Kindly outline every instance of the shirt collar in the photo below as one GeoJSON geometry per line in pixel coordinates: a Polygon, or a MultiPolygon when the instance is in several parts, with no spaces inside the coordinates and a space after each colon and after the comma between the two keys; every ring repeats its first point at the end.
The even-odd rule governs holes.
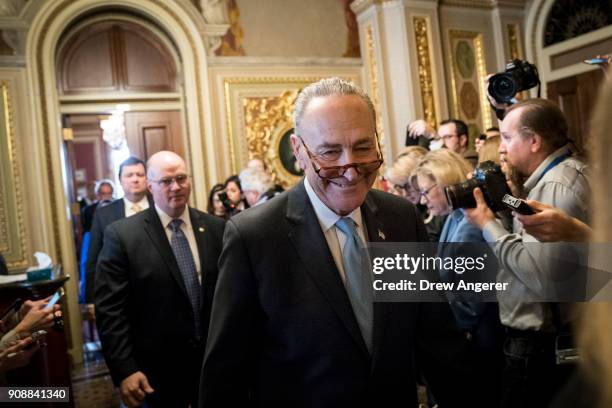
{"type": "Polygon", "coordinates": [[[528,192],[536,186],[539,180],[543,177],[543,173],[549,164],[559,157],[567,154],[571,151],[570,147],[566,144],[549,155],[536,169],[528,178],[524,183],[524,188],[525,192],[528,192]]]}
{"type": "Polygon", "coordinates": [[[464,217],[464,213],[462,209],[461,210],[460,208],[453,211],[449,214],[457,223],[461,221],[464,217]]]}
{"type": "Polygon", "coordinates": [[[137,202],[133,202],[128,199],[124,195],[123,200],[126,208],[131,208],[131,206],[135,204],[139,205],[142,209],[148,208],[149,204],[147,195],[145,194],[142,199],[137,202]]]}
{"type": "MultiPolygon", "coordinates": [[[[307,177],[304,177],[304,183],[306,191],[320,224],[325,232],[326,231],[333,227],[342,216],[338,215],[323,203],[317,195],[308,181],[307,177]]],[[[360,208],[358,207],[345,217],[351,217],[359,229],[362,228],[362,218],[360,208]]]]}
{"type": "MultiPolygon", "coordinates": [[[[159,217],[161,222],[164,229],[168,228],[169,223],[174,219],[167,214],[159,207],[155,203],[155,209],[159,217]]],[[[189,213],[187,205],[184,211],[180,216],[175,218],[182,220],[186,227],[190,227],[191,225],[189,213]]]]}

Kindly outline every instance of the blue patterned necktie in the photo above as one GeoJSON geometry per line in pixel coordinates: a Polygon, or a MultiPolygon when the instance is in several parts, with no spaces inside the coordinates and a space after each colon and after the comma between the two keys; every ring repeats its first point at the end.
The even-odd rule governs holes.
{"type": "Polygon", "coordinates": [[[358,234],[355,222],[350,217],[343,217],[338,220],[335,225],[344,233],[347,239],[342,250],[342,255],[343,265],[346,277],[346,287],[353,310],[365,342],[369,352],[372,353],[373,310],[373,298],[372,279],[368,267],[367,257],[364,256],[365,246],[358,234]]]}
{"type": "Polygon", "coordinates": [[[180,270],[192,308],[195,322],[194,328],[196,337],[200,339],[202,331],[202,326],[200,318],[201,304],[201,286],[198,277],[195,262],[187,239],[184,233],[181,229],[182,219],[174,219],[168,224],[172,231],[171,242],[171,246],[180,270]]]}

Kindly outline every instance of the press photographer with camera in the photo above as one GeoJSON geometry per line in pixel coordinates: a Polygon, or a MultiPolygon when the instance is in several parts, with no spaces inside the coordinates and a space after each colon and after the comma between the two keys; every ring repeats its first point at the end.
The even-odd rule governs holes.
{"type": "Polygon", "coordinates": [[[424,137],[431,140],[442,140],[445,147],[459,154],[473,166],[475,167],[478,161],[478,156],[477,152],[469,147],[469,139],[468,128],[464,121],[456,119],[448,119],[441,122],[437,130],[432,127],[425,121],[421,119],[411,123],[408,127],[407,138],[414,138],[419,139],[424,137]]]}
{"type": "MultiPolygon", "coordinates": [[[[511,291],[498,293],[501,321],[506,328],[507,336],[504,346],[506,365],[504,370],[502,408],[547,406],[548,402],[571,372],[571,368],[555,364],[555,358],[557,334],[564,332],[571,321],[570,313],[562,304],[529,302],[534,293],[538,294],[555,273],[562,272],[555,269],[553,260],[559,258],[558,247],[528,244],[539,241],[525,231],[515,219],[513,232],[507,231],[496,218],[485,197],[481,188],[474,188],[473,195],[477,206],[464,210],[467,219],[483,231],[484,238],[494,246],[494,252],[502,267],[497,282],[508,282],[511,291]]],[[[586,224],[588,218],[589,184],[586,173],[587,168],[570,146],[567,123],[563,114],[553,102],[541,99],[529,99],[510,106],[501,125],[502,142],[499,151],[513,168],[526,178],[523,189],[528,198],[559,209],[586,224]]]]}

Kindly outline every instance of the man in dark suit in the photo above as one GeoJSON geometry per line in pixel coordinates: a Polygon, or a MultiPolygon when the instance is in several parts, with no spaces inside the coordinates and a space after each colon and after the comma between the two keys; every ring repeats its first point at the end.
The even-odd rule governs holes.
{"type": "Polygon", "coordinates": [[[130,157],[119,165],[119,178],[124,194],[123,199],[116,200],[106,206],[97,209],[94,216],[90,233],[89,247],[87,252],[86,267],[85,303],[89,304],[93,303],[93,299],[95,272],[98,256],[102,248],[103,242],[103,233],[106,227],[115,221],[135,214],[143,210],[148,209],[150,204],[147,195],[146,173],[145,164],[143,161],[135,157],[130,157]]]}
{"type": "Polygon", "coordinates": [[[217,275],[217,261],[220,253],[224,224],[223,220],[188,207],[187,203],[191,188],[184,161],[175,153],[164,151],[152,155],[147,164],[148,187],[155,205],[137,215],[117,221],[106,228],[104,235],[104,245],[99,257],[95,287],[95,304],[100,336],[106,361],[114,383],[119,386],[123,402],[132,408],[146,401],[148,407],[185,407],[195,404],[213,293],[217,275]]]}
{"type": "MultiPolygon", "coordinates": [[[[422,368],[440,376],[429,377],[434,393],[444,374],[452,375],[452,367],[443,367],[437,364],[452,352],[441,347],[446,338],[433,336],[425,323],[434,322],[441,327],[451,319],[447,305],[440,309],[440,319],[425,311],[430,306],[413,303],[373,303],[371,286],[372,274],[359,266],[359,248],[364,242],[427,241],[427,233],[415,209],[409,202],[380,191],[370,190],[382,161],[377,139],[373,105],[367,95],[353,85],[334,77],[308,86],[297,99],[294,116],[295,133],[291,138],[295,155],[306,176],[297,186],[266,204],[250,209],[228,221],[219,265],[220,273],[215,295],[200,388],[200,407],[249,406],[276,407],[363,407],[416,406],[415,348],[428,364],[422,368]]],[[[440,392],[440,403],[456,396],[440,392]]]]}

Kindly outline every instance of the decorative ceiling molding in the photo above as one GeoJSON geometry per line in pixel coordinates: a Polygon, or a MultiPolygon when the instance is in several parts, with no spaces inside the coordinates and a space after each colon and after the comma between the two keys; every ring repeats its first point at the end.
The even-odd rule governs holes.
{"type": "Polygon", "coordinates": [[[497,8],[514,8],[523,9],[527,3],[527,0],[441,0],[440,3],[441,6],[452,6],[470,8],[492,9],[497,8]]]}

